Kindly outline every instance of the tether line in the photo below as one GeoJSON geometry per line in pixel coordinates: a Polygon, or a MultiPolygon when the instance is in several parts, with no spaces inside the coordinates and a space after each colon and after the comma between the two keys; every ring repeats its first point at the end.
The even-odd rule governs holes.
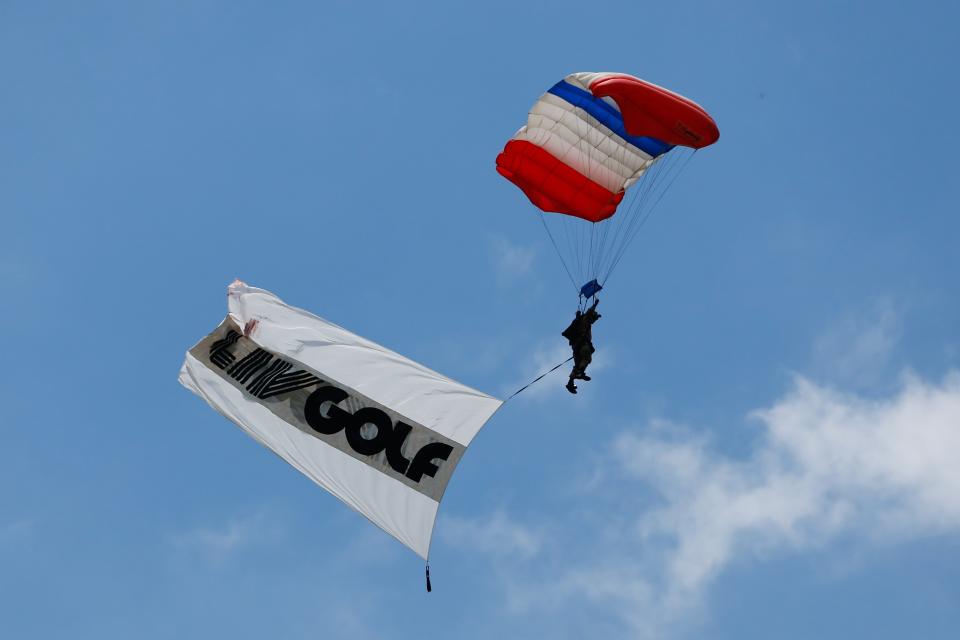
{"type": "Polygon", "coordinates": [[[508,401],[526,389],[542,379],[546,376],[559,368],[574,359],[572,355],[571,357],[555,366],[542,374],[512,394],[504,400],[504,403],[508,401]]]}

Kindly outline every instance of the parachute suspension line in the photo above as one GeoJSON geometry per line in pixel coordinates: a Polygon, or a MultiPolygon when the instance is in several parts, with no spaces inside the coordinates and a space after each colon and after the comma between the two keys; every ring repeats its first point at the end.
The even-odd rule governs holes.
{"type": "Polygon", "coordinates": [[[625,254],[626,250],[635,239],[646,222],[657,209],[659,203],[685,169],[696,152],[696,148],[675,158],[665,170],[654,176],[655,181],[660,182],[659,178],[663,175],[663,188],[656,191],[655,196],[652,201],[646,201],[640,205],[645,211],[638,217],[639,221],[629,232],[619,251],[615,256],[604,278],[606,282],[625,254]]]}
{"type": "MultiPolygon", "coordinates": [[[[655,161],[645,171],[638,181],[639,182],[633,190],[629,203],[624,207],[617,225],[610,236],[611,244],[604,254],[605,258],[609,257],[608,262],[612,264],[614,258],[619,252],[625,237],[629,235],[638,212],[642,207],[651,185],[659,171],[662,162],[655,161]]],[[[604,282],[609,275],[604,274],[604,282]]]]}
{"type": "Polygon", "coordinates": [[[575,279],[572,274],[571,270],[575,271],[576,267],[575,261],[576,257],[573,240],[568,227],[556,220],[557,216],[551,216],[548,222],[548,217],[541,212],[541,218],[545,227],[560,225],[559,226],[558,232],[562,230],[565,242],[566,252],[564,262],[568,259],[571,261],[570,268],[568,271],[571,276],[571,280],[575,279]]]}
{"type": "Polygon", "coordinates": [[[647,168],[636,184],[630,201],[624,209],[622,218],[613,235],[610,249],[606,255],[610,256],[607,266],[609,276],[609,267],[613,263],[623,247],[625,238],[629,236],[637,217],[643,209],[669,156],[662,157],[653,161],[647,168]]]}
{"type": "Polygon", "coordinates": [[[627,249],[645,223],[652,210],[651,202],[661,183],[661,179],[670,169],[674,162],[675,157],[671,152],[670,157],[664,158],[655,164],[641,182],[638,190],[636,199],[632,202],[627,222],[619,231],[610,254],[610,258],[604,277],[606,282],[625,254],[627,249]]]}
{"type": "Polygon", "coordinates": [[[576,280],[578,280],[578,286],[580,285],[579,280],[582,280],[583,272],[583,236],[576,224],[577,221],[567,218],[563,218],[560,222],[571,235],[574,241],[576,262],[576,280]]]}
{"type": "MultiPolygon", "coordinates": [[[[599,223],[601,226],[601,237],[597,254],[597,260],[598,264],[597,269],[597,275],[599,276],[606,251],[607,243],[611,235],[611,231],[619,221],[619,220],[614,221],[609,218],[599,223]]],[[[631,202],[636,199],[636,192],[630,194],[631,202]]]]}
{"type": "Polygon", "coordinates": [[[564,224],[567,229],[570,229],[575,242],[576,270],[576,280],[580,280],[582,275],[582,255],[583,251],[582,234],[576,232],[579,231],[570,224],[571,220],[564,219],[561,223],[564,224]]]}
{"type": "MultiPolygon", "coordinates": [[[[571,233],[571,228],[565,219],[558,219],[555,215],[552,220],[562,228],[567,241],[567,256],[569,256],[572,261],[578,261],[577,243],[575,243],[576,235],[571,233]]],[[[576,262],[575,262],[570,266],[576,271],[577,268],[576,262]]]]}
{"type": "Polygon", "coordinates": [[[596,236],[596,241],[593,248],[593,261],[591,267],[590,279],[597,279],[599,282],[601,264],[603,259],[602,244],[604,233],[604,228],[596,223],[592,224],[592,230],[591,234],[593,239],[594,233],[596,236]]]}
{"type": "Polygon", "coordinates": [[[590,230],[590,249],[588,259],[588,263],[587,270],[588,268],[587,278],[596,278],[594,244],[596,225],[595,223],[591,223],[590,230]]]}
{"type": "Polygon", "coordinates": [[[618,265],[630,244],[634,241],[642,227],[658,208],[659,203],[670,189],[675,181],[683,172],[697,150],[689,150],[685,148],[683,153],[674,156],[673,161],[665,169],[662,176],[657,176],[658,184],[654,189],[652,195],[653,200],[645,202],[646,209],[634,230],[632,230],[615,262],[611,266],[611,271],[618,265]]]}
{"type": "Polygon", "coordinates": [[[606,257],[614,253],[624,233],[624,229],[629,223],[637,209],[638,203],[642,203],[644,195],[648,186],[647,176],[656,172],[651,169],[657,169],[654,165],[659,164],[655,162],[647,168],[641,176],[636,187],[630,190],[629,199],[620,209],[620,213],[604,221],[606,231],[603,241],[603,246],[599,253],[601,265],[598,269],[598,277],[606,263],[606,257]]]}
{"type": "Polygon", "coordinates": [[[573,285],[575,290],[579,291],[579,288],[570,272],[561,252],[560,251],[549,228],[544,219],[544,214],[539,211],[540,218],[554,248],[570,280],[573,285]]]}
{"type": "MultiPolygon", "coordinates": [[[[541,222],[550,240],[552,245],[566,272],[575,290],[579,291],[579,286],[576,282],[571,272],[570,268],[551,231],[543,211],[538,209],[541,222]]],[[[574,246],[568,228],[564,226],[564,233],[566,237],[568,249],[574,246]]],[[[553,133],[557,126],[561,123],[557,119],[550,127],[549,131],[553,133]]],[[[573,261],[574,256],[574,252],[570,250],[568,254],[573,261]]]]}
{"type": "Polygon", "coordinates": [[[633,197],[624,209],[622,218],[613,235],[611,245],[607,254],[608,258],[607,269],[604,279],[609,278],[609,268],[615,261],[617,256],[625,246],[625,239],[629,236],[638,217],[643,210],[652,189],[663,168],[665,159],[661,159],[652,164],[641,177],[634,190],[633,197]]]}
{"type": "MultiPolygon", "coordinates": [[[[611,249],[618,244],[618,240],[622,235],[622,230],[629,219],[632,211],[634,211],[636,204],[640,198],[639,194],[643,191],[642,184],[636,189],[632,190],[629,201],[619,215],[615,215],[604,222],[607,224],[607,232],[604,239],[604,246],[601,253],[601,258],[604,259],[609,255],[610,249],[607,245],[609,241],[611,249]]],[[[598,273],[603,269],[598,269],[598,273]]]]}

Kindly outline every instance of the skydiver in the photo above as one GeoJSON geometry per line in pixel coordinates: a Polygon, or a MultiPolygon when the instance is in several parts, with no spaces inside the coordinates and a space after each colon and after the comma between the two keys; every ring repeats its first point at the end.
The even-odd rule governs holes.
{"type": "Polygon", "coordinates": [[[592,324],[599,320],[601,316],[596,310],[600,298],[595,298],[593,305],[585,312],[577,311],[574,319],[561,335],[567,338],[573,353],[574,364],[566,388],[572,394],[577,394],[577,388],[573,381],[577,379],[587,381],[591,380],[590,376],[586,375],[586,369],[592,360],[592,355],[595,351],[592,341],[592,324]]]}

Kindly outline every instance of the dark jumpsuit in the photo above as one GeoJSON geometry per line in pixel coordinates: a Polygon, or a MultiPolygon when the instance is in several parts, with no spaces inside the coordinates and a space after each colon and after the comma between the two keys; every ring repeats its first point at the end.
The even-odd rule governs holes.
{"type": "Polygon", "coordinates": [[[576,317],[562,334],[567,339],[573,351],[574,365],[570,375],[570,381],[567,385],[572,385],[574,379],[584,379],[586,369],[592,360],[592,355],[595,351],[592,341],[592,325],[602,316],[596,311],[597,301],[585,312],[577,311],[576,317]]]}

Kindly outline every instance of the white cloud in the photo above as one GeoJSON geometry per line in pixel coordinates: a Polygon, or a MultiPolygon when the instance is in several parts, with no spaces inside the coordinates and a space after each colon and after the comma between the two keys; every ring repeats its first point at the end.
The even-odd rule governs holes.
{"type": "MultiPolygon", "coordinates": [[[[575,603],[589,602],[602,615],[620,622],[615,635],[650,638],[668,636],[697,613],[711,583],[733,563],[754,560],[775,553],[799,553],[819,549],[841,537],[880,546],[947,533],[960,535],[960,468],[955,459],[960,447],[960,372],[953,372],[937,383],[905,375],[897,392],[880,399],[841,392],[798,376],[785,396],[748,416],[762,428],[750,454],[739,459],[714,451],[708,438],[661,421],[645,429],[625,431],[603,450],[604,469],[591,477],[588,490],[570,498],[587,500],[572,505],[567,522],[553,522],[548,529],[559,537],[549,547],[537,546],[539,555],[520,572],[505,573],[511,611],[562,613],[575,603]]],[[[505,513],[488,522],[458,525],[459,535],[476,535],[470,544],[514,563],[535,556],[509,541],[517,526],[505,513]]]]}
{"type": "Polygon", "coordinates": [[[872,385],[879,381],[887,369],[901,335],[900,315],[891,300],[883,298],[875,301],[866,309],[845,313],[827,330],[816,339],[814,346],[815,371],[826,379],[860,387],[872,385]]]}
{"type": "Polygon", "coordinates": [[[430,362],[442,370],[457,369],[463,376],[463,372],[487,374],[497,371],[507,361],[511,361],[516,356],[510,346],[501,338],[491,338],[487,336],[475,336],[457,335],[446,338],[433,337],[430,341],[431,351],[430,362]]]}
{"type": "Polygon", "coordinates": [[[441,522],[440,533],[445,542],[451,545],[496,556],[530,558],[538,554],[543,544],[543,532],[512,520],[504,511],[500,510],[480,518],[468,518],[452,516],[445,516],[441,522]]]}
{"type": "Polygon", "coordinates": [[[747,460],[737,461],[713,454],[702,442],[672,442],[630,434],[619,438],[614,448],[627,475],[643,479],[657,490],[666,504],[642,514],[636,524],[641,540],[662,535],[673,542],[665,572],[670,594],[683,598],[696,594],[746,546],[805,548],[821,544],[841,532],[876,538],[928,535],[951,530],[960,532],[960,468],[950,454],[960,448],[960,374],[952,374],[940,385],[908,379],[899,394],[881,401],[872,401],[820,387],[800,377],[789,394],[769,408],[752,414],[765,426],[764,438],[747,460]]]}
{"type": "MultiPolygon", "coordinates": [[[[540,344],[524,357],[520,375],[511,383],[503,387],[501,392],[505,397],[520,388],[528,384],[537,377],[570,357],[570,348],[563,343],[563,339],[558,334],[558,340],[540,344]]],[[[563,366],[546,376],[540,381],[524,390],[520,397],[527,399],[540,398],[562,389],[564,382],[560,382],[569,374],[568,366],[563,366]]]]}
{"type": "Polygon", "coordinates": [[[532,267],[536,257],[536,250],[532,247],[514,244],[504,237],[496,237],[491,240],[490,247],[493,263],[502,281],[523,277],[530,273],[532,267]]]}
{"type": "Polygon", "coordinates": [[[198,551],[210,560],[219,562],[244,549],[277,538],[281,530],[280,525],[264,511],[252,514],[232,517],[222,523],[211,525],[201,525],[189,530],[177,533],[172,536],[172,541],[177,548],[198,551]]]}

